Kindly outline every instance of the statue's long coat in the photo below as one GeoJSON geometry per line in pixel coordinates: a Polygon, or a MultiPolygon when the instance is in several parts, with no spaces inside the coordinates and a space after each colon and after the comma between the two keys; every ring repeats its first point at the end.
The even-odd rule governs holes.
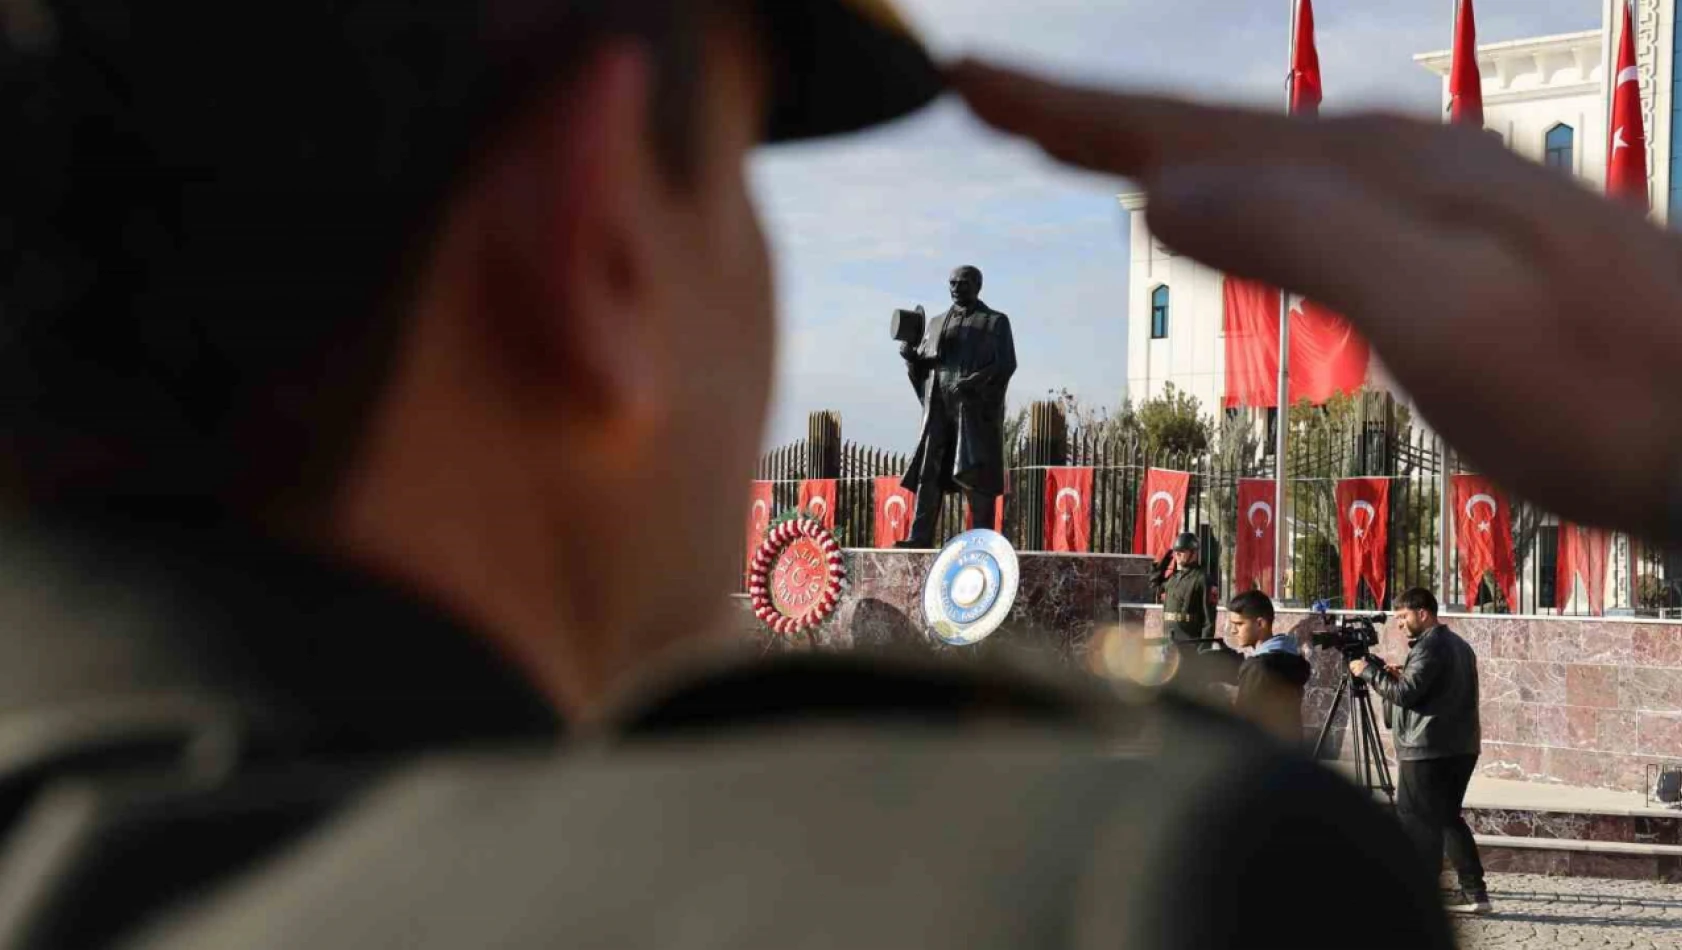
{"type": "Polygon", "coordinates": [[[955,308],[931,319],[913,357],[907,361],[910,379],[924,408],[918,446],[901,484],[907,489],[916,492],[927,473],[939,472],[941,491],[965,490],[993,495],[1004,493],[1003,431],[1006,390],[1017,365],[1009,318],[978,301],[967,313],[958,313],[955,308]],[[953,415],[956,421],[955,446],[947,446],[950,463],[928,456],[931,429],[953,415]]]}

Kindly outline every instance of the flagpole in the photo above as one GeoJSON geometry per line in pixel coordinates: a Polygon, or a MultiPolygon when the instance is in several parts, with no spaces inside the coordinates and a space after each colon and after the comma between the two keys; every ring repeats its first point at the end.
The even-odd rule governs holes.
{"type": "MultiPolygon", "coordinates": [[[[1603,39],[1603,107],[1605,122],[1605,167],[1602,179],[1602,190],[1609,192],[1613,138],[1615,131],[1613,124],[1618,85],[1617,73],[1624,11],[1628,6],[1631,16],[1631,28],[1635,28],[1636,10],[1633,0],[1617,0],[1609,6],[1603,39]]],[[[1639,66],[1639,49],[1635,63],[1639,66]]]]}
{"type": "MultiPolygon", "coordinates": [[[[1446,603],[1450,600],[1451,564],[1452,549],[1450,534],[1453,527],[1451,490],[1452,450],[1446,439],[1439,436],[1441,473],[1439,500],[1438,525],[1439,544],[1437,582],[1437,592],[1440,601],[1446,603]]],[[[1459,35],[1458,25],[1459,21],[1458,12],[1460,0],[1451,0],[1451,51],[1457,50],[1459,35]]],[[[1450,87],[1454,82],[1454,52],[1451,52],[1450,77],[1450,87]]],[[[1453,92],[1451,87],[1450,92],[1450,116],[1453,108],[1453,92]]],[[[1476,57],[1475,46],[1471,54],[1476,57]]]]}
{"type": "MultiPolygon", "coordinates": [[[[1276,402],[1277,408],[1275,486],[1275,542],[1273,583],[1275,596],[1282,602],[1285,594],[1285,567],[1288,557],[1289,533],[1286,516],[1286,499],[1289,361],[1289,313],[1287,291],[1279,287],[1279,345],[1276,402]]],[[[1299,0],[1290,0],[1290,29],[1287,58],[1286,111],[1290,113],[1294,88],[1299,0]]]]}

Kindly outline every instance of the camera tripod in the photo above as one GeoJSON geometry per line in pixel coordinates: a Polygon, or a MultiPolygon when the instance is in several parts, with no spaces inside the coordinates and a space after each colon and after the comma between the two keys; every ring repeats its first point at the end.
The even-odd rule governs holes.
{"type": "MultiPolygon", "coordinates": [[[[1377,720],[1372,708],[1371,696],[1366,681],[1352,674],[1345,663],[1333,703],[1320,730],[1312,754],[1313,759],[1318,761],[1339,707],[1347,702],[1348,718],[1346,730],[1353,744],[1355,770],[1361,785],[1370,791],[1381,791],[1393,808],[1395,803],[1395,789],[1381,743],[1377,720]]],[[[1369,657],[1367,662],[1379,662],[1369,657]]]]}

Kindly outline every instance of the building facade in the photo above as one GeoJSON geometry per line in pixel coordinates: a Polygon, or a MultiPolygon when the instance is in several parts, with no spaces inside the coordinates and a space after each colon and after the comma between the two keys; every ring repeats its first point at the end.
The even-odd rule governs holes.
{"type": "MultiPolygon", "coordinates": [[[[1599,189],[1604,181],[1611,78],[1607,74],[1612,38],[1605,29],[1479,46],[1487,128],[1518,154],[1577,177],[1585,187],[1599,189]]],[[[1225,397],[1225,341],[1223,331],[1223,275],[1169,251],[1148,231],[1143,194],[1124,194],[1119,201],[1132,215],[1128,308],[1127,395],[1135,402],[1161,394],[1168,383],[1197,397],[1206,412],[1217,414],[1225,397]]],[[[1676,16],[1676,0],[1643,0],[1636,14],[1636,43],[1647,131],[1649,183],[1655,220],[1682,228],[1682,151],[1674,140],[1682,131],[1682,78],[1673,65],[1682,41],[1682,24],[1676,16]]],[[[1444,114],[1451,53],[1445,50],[1415,56],[1417,64],[1441,77],[1444,114]]],[[[1605,22],[1617,24],[1620,0],[1605,0],[1605,22]]],[[[1374,364],[1374,382],[1383,386],[1382,370],[1374,364]]]]}

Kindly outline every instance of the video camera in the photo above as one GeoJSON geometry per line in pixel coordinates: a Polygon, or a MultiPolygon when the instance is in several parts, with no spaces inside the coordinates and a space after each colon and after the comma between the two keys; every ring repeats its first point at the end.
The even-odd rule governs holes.
{"type": "Polygon", "coordinates": [[[1314,604],[1314,611],[1325,626],[1331,628],[1311,634],[1311,644],[1318,648],[1338,650],[1346,660],[1362,659],[1368,656],[1372,648],[1378,645],[1381,639],[1377,627],[1386,621],[1385,614],[1339,618],[1330,617],[1327,603],[1321,601],[1314,604]]]}

